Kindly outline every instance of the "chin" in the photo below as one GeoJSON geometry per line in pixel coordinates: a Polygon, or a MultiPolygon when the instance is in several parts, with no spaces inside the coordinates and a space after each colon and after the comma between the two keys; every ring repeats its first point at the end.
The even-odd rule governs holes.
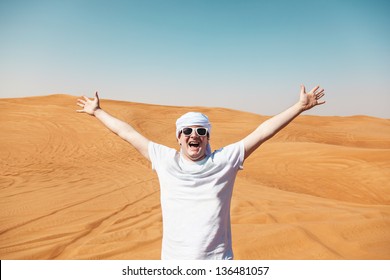
{"type": "Polygon", "coordinates": [[[201,158],[205,156],[204,155],[203,153],[201,154],[192,154],[188,153],[188,157],[193,160],[196,160],[201,158]]]}

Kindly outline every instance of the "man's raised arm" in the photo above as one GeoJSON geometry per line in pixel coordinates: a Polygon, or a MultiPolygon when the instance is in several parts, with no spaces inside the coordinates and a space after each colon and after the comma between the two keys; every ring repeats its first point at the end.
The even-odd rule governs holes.
{"type": "Polygon", "coordinates": [[[245,160],[253,152],[263,143],[274,136],[278,132],[286,126],[301,113],[314,107],[325,103],[325,101],[319,101],[324,95],[324,89],[322,89],[318,86],[312,89],[310,92],[306,93],[305,87],[301,84],[300,98],[298,102],[286,110],[279,114],[274,116],[261,124],[259,127],[245,138],[244,137],[245,156],[245,160]]]}
{"type": "Polygon", "coordinates": [[[135,147],[145,158],[149,159],[148,148],[149,140],[135,130],[132,126],[127,123],[112,116],[100,108],[98,93],[96,91],[94,99],[90,99],[83,95],[83,99],[78,99],[77,105],[83,108],[76,112],[85,113],[94,116],[98,119],[108,128],[112,131],[135,147]]]}

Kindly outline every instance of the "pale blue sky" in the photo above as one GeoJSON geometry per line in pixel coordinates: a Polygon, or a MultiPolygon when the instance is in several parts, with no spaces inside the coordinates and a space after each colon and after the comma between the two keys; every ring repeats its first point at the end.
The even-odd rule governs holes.
{"type": "Polygon", "coordinates": [[[296,101],[301,82],[310,88],[318,84],[325,88],[327,104],[313,110],[309,114],[320,115],[369,115],[390,119],[390,88],[387,84],[390,78],[390,1],[368,0],[279,1],[251,0],[223,1],[167,0],[89,1],[85,0],[41,1],[0,0],[0,98],[15,97],[61,93],[92,96],[94,91],[98,90],[102,98],[167,105],[225,107],[267,115],[277,114],[296,101]]]}

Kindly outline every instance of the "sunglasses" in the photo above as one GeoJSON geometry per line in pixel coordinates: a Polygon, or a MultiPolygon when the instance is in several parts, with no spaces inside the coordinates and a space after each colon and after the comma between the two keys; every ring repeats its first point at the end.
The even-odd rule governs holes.
{"type": "Polygon", "coordinates": [[[186,127],[181,130],[181,131],[184,135],[188,137],[189,136],[192,134],[193,130],[195,130],[197,135],[200,136],[206,136],[208,132],[208,129],[203,127],[198,127],[194,128],[188,127],[186,127]]]}

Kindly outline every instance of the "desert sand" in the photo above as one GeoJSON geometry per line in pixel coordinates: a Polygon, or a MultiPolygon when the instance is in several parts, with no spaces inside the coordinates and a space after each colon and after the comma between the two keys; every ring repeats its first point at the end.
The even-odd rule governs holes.
{"type": "MultiPolygon", "coordinates": [[[[142,158],[131,146],[109,131],[94,117],[76,112],[76,97],[67,95],[52,95],[31,98],[0,99],[0,259],[160,259],[162,227],[158,180],[148,161],[142,158]]],[[[235,259],[323,259],[390,259],[390,120],[364,116],[341,117],[300,116],[286,128],[258,149],[244,164],[244,170],[239,172],[233,195],[231,216],[235,259]]],[[[175,137],[175,120],[184,112],[197,110],[208,115],[213,124],[211,139],[212,148],[216,149],[243,138],[268,117],[224,108],[173,107],[124,102],[102,99],[101,104],[105,110],[130,123],[151,140],[173,147],[178,147],[175,137]]]]}

